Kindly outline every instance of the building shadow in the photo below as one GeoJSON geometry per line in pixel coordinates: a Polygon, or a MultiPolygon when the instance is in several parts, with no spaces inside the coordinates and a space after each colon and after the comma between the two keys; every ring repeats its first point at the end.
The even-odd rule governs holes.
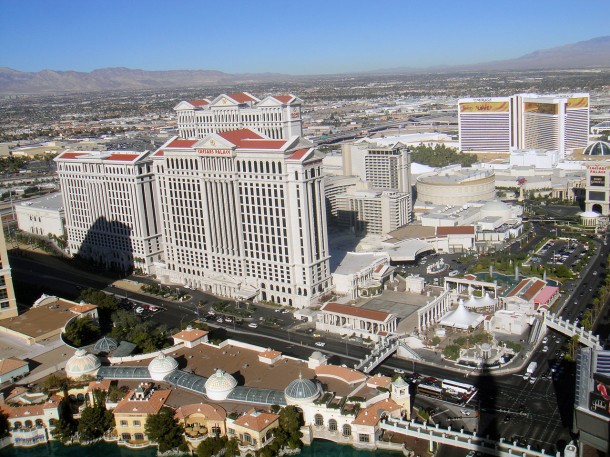
{"type": "Polygon", "coordinates": [[[476,377],[473,384],[477,389],[479,417],[477,435],[494,439],[499,439],[501,436],[499,429],[500,421],[504,421],[505,418],[497,411],[497,403],[498,387],[493,375],[487,367],[484,367],[476,377]]]}
{"type": "Polygon", "coordinates": [[[128,275],[133,271],[134,265],[134,249],[131,238],[132,230],[127,224],[114,220],[109,220],[104,217],[100,217],[94,223],[87,232],[78,250],[77,257],[91,263],[98,268],[107,271],[123,275],[128,275]]]}

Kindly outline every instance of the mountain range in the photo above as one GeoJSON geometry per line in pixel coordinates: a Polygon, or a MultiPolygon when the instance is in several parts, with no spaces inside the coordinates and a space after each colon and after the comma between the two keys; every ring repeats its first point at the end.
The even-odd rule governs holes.
{"type": "MultiPolygon", "coordinates": [[[[231,74],[213,70],[185,70],[151,71],[123,68],[105,68],[87,72],[43,70],[38,72],[23,72],[8,68],[0,68],[0,94],[36,94],[66,92],[79,92],[187,87],[242,84],[247,83],[284,81],[303,79],[302,76],[288,75],[273,73],[247,74],[231,74]]],[[[518,58],[467,65],[439,67],[435,68],[407,68],[377,71],[368,73],[452,72],[483,71],[508,71],[610,68],[610,35],[588,40],[533,52],[518,58]]]]}

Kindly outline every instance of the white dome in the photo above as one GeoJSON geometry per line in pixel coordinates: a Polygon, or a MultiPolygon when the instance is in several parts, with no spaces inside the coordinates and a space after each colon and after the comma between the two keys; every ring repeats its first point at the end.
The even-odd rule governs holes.
{"type": "Polygon", "coordinates": [[[218,401],[225,400],[238,383],[233,376],[218,368],[215,373],[205,382],[205,386],[206,394],[209,399],[218,401]]]}
{"type": "Polygon", "coordinates": [[[490,201],[481,206],[481,216],[485,217],[488,216],[503,216],[507,218],[510,218],[512,210],[510,205],[500,201],[490,201]]]}
{"type": "Polygon", "coordinates": [[[299,378],[294,380],[285,388],[284,393],[286,400],[288,404],[295,404],[308,403],[314,401],[320,394],[320,390],[317,384],[308,379],[303,379],[300,374],[299,378]]]}
{"type": "Polygon", "coordinates": [[[69,378],[74,379],[80,378],[81,376],[88,375],[94,375],[100,367],[101,364],[99,360],[95,355],[88,353],[83,349],[78,349],[72,357],[67,362],[65,368],[66,373],[69,378]]]}
{"type": "Polygon", "coordinates": [[[165,377],[167,375],[177,369],[179,363],[173,358],[168,356],[163,353],[161,353],[152,360],[149,364],[148,368],[151,378],[156,381],[162,381],[165,377]]]}
{"type": "Polygon", "coordinates": [[[596,218],[600,216],[600,214],[596,212],[592,211],[587,211],[579,213],[579,216],[583,218],[596,218]]]}

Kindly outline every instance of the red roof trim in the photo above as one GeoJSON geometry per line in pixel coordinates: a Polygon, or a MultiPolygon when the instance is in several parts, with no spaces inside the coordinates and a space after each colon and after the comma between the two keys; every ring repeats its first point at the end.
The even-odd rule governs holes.
{"type": "Polygon", "coordinates": [[[303,148],[296,151],[290,156],[289,155],[288,159],[295,160],[299,160],[303,158],[310,150],[310,148],[303,148]]]}
{"type": "Polygon", "coordinates": [[[187,101],[190,104],[196,107],[208,105],[210,102],[209,100],[205,99],[195,99],[187,101]]]}
{"type": "Polygon", "coordinates": [[[228,94],[226,95],[239,103],[245,103],[251,101],[257,101],[249,95],[245,93],[241,92],[242,93],[236,93],[228,94]]]}
{"type": "Polygon", "coordinates": [[[177,138],[165,147],[178,148],[189,148],[193,146],[199,140],[195,140],[183,139],[177,138]]]}
{"type": "Polygon", "coordinates": [[[88,154],[84,152],[65,152],[58,157],[58,159],[74,159],[78,158],[83,155],[84,155],[88,154]]]}
{"type": "Polygon", "coordinates": [[[283,103],[289,103],[290,101],[294,99],[295,98],[291,95],[277,95],[272,97],[276,98],[275,99],[283,103]]]}
{"type": "Polygon", "coordinates": [[[118,153],[114,153],[107,157],[102,160],[121,161],[132,161],[138,158],[140,154],[132,154],[118,153]]]}

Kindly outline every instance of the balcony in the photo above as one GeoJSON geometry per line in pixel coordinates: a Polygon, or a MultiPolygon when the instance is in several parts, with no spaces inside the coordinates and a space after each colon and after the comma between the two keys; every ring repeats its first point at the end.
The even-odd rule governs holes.
{"type": "Polygon", "coordinates": [[[48,441],[46,430],[45,426],[35,426],[37,427],[25,428],[13,429],[11,432],[13,442],[15,446],[21,447],[25,447],[34,446],[48,441]]]}

